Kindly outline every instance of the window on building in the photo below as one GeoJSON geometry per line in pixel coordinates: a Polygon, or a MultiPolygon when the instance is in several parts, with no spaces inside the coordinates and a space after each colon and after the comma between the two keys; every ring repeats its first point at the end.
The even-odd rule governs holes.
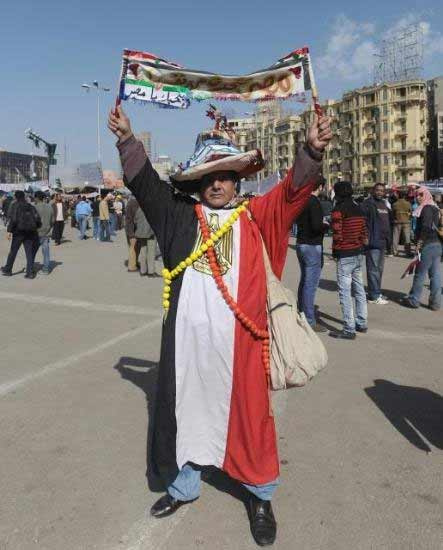
{"type": "Polygon", "coordinates": [[[383,142],[383,147],[384,149],[388,149],[389,147],[389,141],[388,139],[384,139],[383,142]]]}
{"type": "Polygon", "coordinates": [[[383,132],[386,133],[388,132],[388,124],[385,120],[385,122],[383,122],[383,132]]]}
{"type": "Polygon", "coordinates": [[[384,172],[384,183],[386,184],[388,183],[388,179],[389,175],[388,172],[384,172]]]}
{"type": "Polygon", "coordinates": [[[389,163],[389,157],[388,155],[384,155],[384,165],[388,165],[389,163]]]}
{"type": "Polygon", "coordinates": [[[383,90],[382,96],[383,100],[387,100],[388,96],[388,91],[385,87],[383,90]]]}
{"type": "Polygon", "coordinates": [[[389,106],[385,105],[383,107],[383,115],[386,116],[388,115],[388,107],[389,106]]]}

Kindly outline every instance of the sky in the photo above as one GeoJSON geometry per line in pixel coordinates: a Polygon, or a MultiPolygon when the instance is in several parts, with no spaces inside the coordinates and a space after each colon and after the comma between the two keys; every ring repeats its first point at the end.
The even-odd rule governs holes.
{"type": "MultiPolygon", "coordinates": [[[[344,91],[372,82],[372,70],[377,44],[392,31],[410,22],[418,22],[423,27],[425,47],[424,74],[425,78],[443,75],[443,3],[439,0],[374,0],[362,3],[349,0],[302,2],[295,0],[220,0],[216,2],[198,0],[178,1],[133,0],[129,2],[102,0],[63,2],[52,0],[18,0],[2,4],[0,94],[1,100],[0,149],[25,153],[37,152],[24,133],[29,126],[47,140],[58,144],[59,162],[63,166],[64,143],[66,143],[68,164],[97,160],[97,106],[95,93],[85,93],[80,84],[98,80],[100,84],[111,88],[111,92],[102,95],[101,124],[102,160],[104,169],[119,169],[115,140],[106,127],[107,112],[115,102],[122,50],[128,48],[151,52],[187,67],[229,74],[245,74],[270,65],[282,56],[299,47],[309,45],[320,98],[339,98],[344,91]]],[[[176,161],[186,160],[192,152],[197,132],[208,126],[209,121],[204,115],[205,105],[194,105],[188,110],[165,110],[125,103],[124,108],[130,117],[134,131],[151,130],[156,153],[169,155],[176,161]]],[[[227,108],[231,114],[243,115],[251,106],[231,102],[227,108]]],[[[302,106],[290,101],[285,106],[296,111],[302,106]]]]}

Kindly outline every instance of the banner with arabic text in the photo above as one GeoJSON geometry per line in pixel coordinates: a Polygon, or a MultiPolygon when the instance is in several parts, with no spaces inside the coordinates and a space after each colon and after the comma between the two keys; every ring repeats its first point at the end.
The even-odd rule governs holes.
{"type": "Polygon", "coordinates": [[[307,47],[292,52],[269,67],[253,73],[242,76],[226,75],[188,69],[149,53],[124,49],[123,56],[119,95],[120,100],[133,100],[152,103],[169,108],[188,108],[192,101],[215,100],[235,100],[252,102],[294,98],[300,101],[305,101],[305,92],[311,89],[311,72],[309,52],[307,47]]]}

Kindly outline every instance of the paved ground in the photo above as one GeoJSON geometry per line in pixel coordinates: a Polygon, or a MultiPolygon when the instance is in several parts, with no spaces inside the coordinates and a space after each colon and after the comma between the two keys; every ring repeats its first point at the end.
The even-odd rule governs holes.
{"type": "MultiPolygon", "coordinates": [[[[127,273],[123,263],[126,251],[123,234],[115,244],[80,242],[68,229],[68,242],[53,250],[57,266],[50,276],[39,275],[35,281],[24,280],[23,274],[0,279],[1,332],[0,379],[0,550],[48,550],[253,549],[246,513],[235,486],[216,476],[206,480],[201,499],[161,522],[149,519],[146,511],[159,495],[148,489],[145,476],[148,415],[152,405],[159,351],[161,280],[151,280],[127,273]]],[[[322,335],[330,356],[329,368],[306,388],[279,393],[274,398],[279,427],[282,484],[273,504],[279,524],[279,539],[274,548],[312,550],[442,549],[443,545],[443,402],[442,391],[443,313],[404,310],[395,302],[411,283],[399,279],[407,260],[388,259],[384,287],[392,302],[386,306],[370,306],[370,332],[353,342],[339,342],[322,335]]],[[[333,261],[326,262],[317,302],[330,328],[340,327],[333,261]]],[[[295,253],[290,250],[285,280],[294,289],[298,279],[295,253]]],[[[0,232],[0,256],[4,259],[7,249],[3,228],[0,232]]],[[[16,262],[17,271],[25,265],[21,255],[16,262]]]]}

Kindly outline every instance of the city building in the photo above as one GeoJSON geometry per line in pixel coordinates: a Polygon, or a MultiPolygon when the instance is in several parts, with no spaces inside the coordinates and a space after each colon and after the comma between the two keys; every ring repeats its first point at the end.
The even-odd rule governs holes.
{"type": "Polygon", "coordinates": [[[443,178],[443,75],[428,81],[428,104],[429,130],[428,134],[429,140],[427,166],[428,170],[427,179],[436,179],[443,178]]]}
{"type": "Polygon", "coordinates": [[[382,182],[390,186],[425,180],[425,164],[427,144],[427,103],[426,82],[420,79],[390,83],[358,89],[348,92],[343,95],[339,111],[339,121],[335,131],[338,136],[334,141],[340,143],[341,147],[336,149],[338,170],[334,178],[351,181],[358,186],[366,187],[378,182],[382,182]]]}
{"type": "Polygon", "coordinates": [[[142,142],[143,145],[146,153],[149,158],[151,158],[152,149],[151,146],[151,133],[147,131],[146,131],[135,134],[135,138],[142,142]]]}
{"type": "Polygon", "coordinates": [[[174,166],[172,161],[169,156],[165,155],[159,155],[155,162],[151,162],[153,167],[157,172],[162,180],[168,181],[170,175],[174,170],[174,166]]]}
{"type": "Polygon", "coordinates": [[[47,157],[25,154],[11,152],[0,149],[0,183],[25,183],[33,181],[40,181],[48,179],[48,161],[47,157]]]}

